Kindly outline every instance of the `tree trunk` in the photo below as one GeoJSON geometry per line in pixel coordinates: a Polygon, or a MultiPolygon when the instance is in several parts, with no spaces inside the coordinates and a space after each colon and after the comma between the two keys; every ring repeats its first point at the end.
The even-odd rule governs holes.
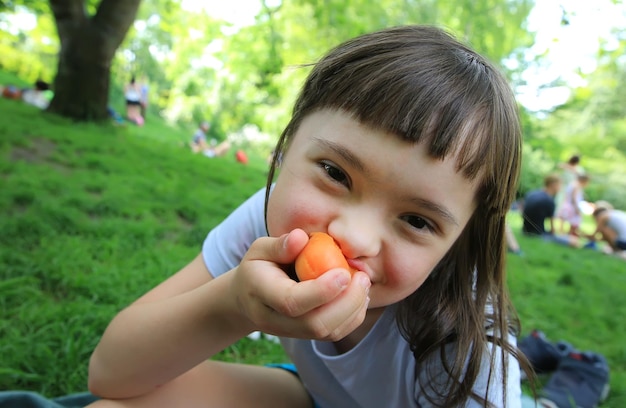
{"type": "Polygon", "coordinates": [[[58,70],[54,82],[54,97],[48,109],[51,112],[82,121],[101,120],[107,118],[107,112],[111,58],[97,51],[101,47],[94,41],[87,41],[88,36],[85,29],[81,35],[78,31],[62,48],[59,55],[58,70]]]}
{"type": "Polygon", "coordinates": [[[97,121],[108,118],[107,108],[108,104],[111,60],[135,18],[141,0],[102,0],[95,15],[91,18],[86,14],[84,0],[49,0],[54,15],[61,46],[58,63],[58,70],[54,82],[54,96],[47,111],[80,121],[97,121]]]}

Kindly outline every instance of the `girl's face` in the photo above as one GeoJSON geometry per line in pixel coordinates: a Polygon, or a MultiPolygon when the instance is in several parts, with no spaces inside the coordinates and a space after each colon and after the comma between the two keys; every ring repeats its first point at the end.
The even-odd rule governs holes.
{"type": "Polygon", "coordinates": [[[284,159],[273,191],[269,199],[267,220],[270,236],[278,236],[299,227],[307,232],[324,231],[331,235],[338,243],[351,266],[368,274],[372,283],[370,290],[370,308],[384,307],[406,298],[420,286],[458,237],[474,211],[477,185],[455,172],[455,157],[449,157],[442,161],[429,157],[423,145],[403,141],[395,135],[366,127],[342,111],[322,110],[306,117],[292,140],[284,159]]]}

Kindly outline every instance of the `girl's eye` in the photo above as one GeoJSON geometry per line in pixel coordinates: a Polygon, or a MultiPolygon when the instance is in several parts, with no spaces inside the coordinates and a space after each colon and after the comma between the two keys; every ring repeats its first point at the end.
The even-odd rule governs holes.
{"type": "Polygon", "coordinates": [[[430,231],[435,230],[432,226],[428,221],[423,218],[419,216],[413,215],[407,215],[402,217],[402,219],[403,219],[414,228],[421,230],[426,229],[430,231]]]}
{"type": "Polygon", "coordinates": [[[347,186],[349,185],[349,180],[347,176],[343,171],[336,167],[328,163],[321,163],[321,166],[328,176],[334,180],[334,181],[347,186]]]}

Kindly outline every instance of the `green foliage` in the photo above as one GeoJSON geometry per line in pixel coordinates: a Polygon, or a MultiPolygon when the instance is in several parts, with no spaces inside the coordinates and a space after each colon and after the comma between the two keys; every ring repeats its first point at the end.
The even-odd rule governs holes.
{"type": "Polygon", "coordinates": [[[41,7],[36,15],[37,27],[29,32],[12,33],[0,30],[0,64],[0,69],[13,73],[32,84],[38,79],[42,79],[48,82],[53,82],[58,42],[51,15],[42,12],[50,13],[46,2],[45,7],[41,7]]]}
{"type": "MultiPolygon", "coordinates": [[[[201,120],[211,120],[213,137],[221,139],[249,124],[255,125],[264,133],[276,138],[287,122],[292,103],[307,71],[292,67],[312,62],[337,43],[359,34],[386,26],[414,23],[434,24],[447,28],[498,63],[505,58],[517,58],[520,49],[532,42],[532,36],[524,30],[524,20],[532,4],[531,0],[490,0],[455,2],[435,2],[431,0],[390,0],[354,3],[302,0],[270,6],[262,1],[255,25],[235,29],[225,22],[211,18],[205,9],[184,10],[179,0],[157,0],[141,3],[137,19],[114,58],[111,79],[110,104],[120,111],[123,100],[121,90],[131,75],[145,76],[150,86],[150,111],[163,115],[168,121],[191,127],[201,120]]],[[[49,11],[43,13],[38,8],[39,20],[37,28],[22,35],[31,38],[40,50],[22,52],[15,49],[8,53],[15,62],[5,68],[13,71],[29,69],[19,76],[30,78],[41,74],[51,81],[57,58],[47,58],[37,64],[24,58],[39,58],[56,54],[58,43],[49,11]]],[[[89,10],[93,10],[96,1],[87,2],[89,10]]]]}
{"type": "Polygon", "coordinates": [[[544,151],[539,149],[533,149],[529,144],[524,144],[523,148],[522,165],[522,169],[520,179],[520,183],[518,191],[518,197],[524,197],[529,191],[544,187],[544,177],[554,171],[555,167],[554,161],[547,157],[544,151]]]}
{"type": "Polygon", "coordinates": [[[608,174],[594,174],[591,182],[585,190],[585,194],[588,201],[594,201],[603,200],[607,201],[617,208],[622,209],[626,209],[626,178],[624,174],[616,173],[610,173],[608,174]]]}
{"type": "Polygon", "coordinates": [[[27,8],[31,11],[37,14],[42,14],[48,12],[48,1],[42,0],[4,0],[0,2],[0,12],[13,12],[22,8],[27,8]]]}
{"type": "Polygon", "coordinates": [[[556,162],[564,161],[573,154],[582,154],[581,164],[591,177],[590,185],[586,189],[587,199],[593,201],[601,199],[609,201],[618,208],[626,208],[626,120],[623,116],[626,112],[623,102],[626,92],[624,81],[626,77],[626,65],[623,58],[626,47],[623,39],[621,45],[611,52],[600,50],[599,65],[598,69],[586,76],[587,86],[576,88],[566,104],[557,108],[545,119],[534,119],[533,127],[536,131],[529,134],[528,142],[536,149],[541,149],[556,162]]]}
{"type": "Polygon", "coordinates": [[[18,76],[27,80],[27,81],[31,86],[37,79],[44,78],[52,78],[51,71],[48,66],[46,66],[38,56],[30,54],[15,52],[15,48],[9,45],[4,44],[0,44],[0,54],[4,56],[0,62],[0,69],[15,73],[18,76]]]}

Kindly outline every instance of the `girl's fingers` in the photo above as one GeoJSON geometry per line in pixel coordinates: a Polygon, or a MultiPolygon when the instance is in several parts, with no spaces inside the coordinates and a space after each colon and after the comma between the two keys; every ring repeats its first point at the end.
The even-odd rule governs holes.
{"type": "Polygon", "coordinates": [[[341,338],[356,328],[363,321],[367,307],[370,282],[369,278],[364,272],[358,272],[351,276],[350,272],[342,268],[333,269],[312,280],[296,282],[287,276],[280,266],[293,263],[308,241],[308,234],[301,230],[297,229],[278,238],[262,238],[255,241],[238,267],[237,277],[234,282],[233,288],[241,310],[260,330],[273,334],[292,337],[334,340],[341,338]]]}
{"type": "Polygon", "coordinates": [[[290,317],[298,317],[333,300],[343,292],[349,285],[351,281],[350,273],[344,269],[334,269],[313,280],[304,281],[298,283],[285,276],[285,279],[276,278],[263,283],[258,287],[260,295],[268,300],[268,306],[281,314],[290,317]]]}
{"type": "Polygon", "coordinates": [[[296,257],[304,247],[308,241],[308,234],[300,229],[296,229],[277,238],[273,238],[269,237],[257,239],[251,246],[245,256],[242,262],[246,260],[251,261],[258,260],[274,262],[278,264],[288,264],[294,262],[296,257]]]}
{"type": "Polygon", "coordinates": [[[293,337],[332,340],[337,340],[343,337],[360,325],[364,318],[369,299],[368,294],[370,282],[366,274],[360,272],[355,274],[352,280],[348,280],[348,284],[343,287],[343,276],[350,278],[350,274],[346,270],[336,269],[328,272],[317,279],[298,283],[293,282],[285,291],[274,291],[279,297],[272,297],[265,310],[266,314],[262,319],[269,324],[264,330],[275,334],[293,337]]]}
{"type": "Polygon", "coordinates": [[[366,274],[362,273],[356,273],[348,287],[332,302],[310,312],[304,316],[309,323],[308,327],[311,329],[310,337],[323,340],[335,341],[341,339],[354,330],[363,322],[369,301],[369,293],[370,281],[366,274]]]}

